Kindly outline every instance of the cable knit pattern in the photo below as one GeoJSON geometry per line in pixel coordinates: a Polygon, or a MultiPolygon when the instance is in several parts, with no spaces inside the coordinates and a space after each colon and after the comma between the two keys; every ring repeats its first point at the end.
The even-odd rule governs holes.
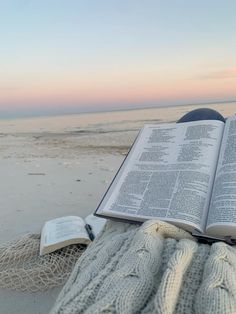
{"type": "Polygon", "coordinates": [[[159,313],[163,314],[176,313],[236,313],[236,249],[220,242],[211,246],[197,243],[191,235],[183,230],[165,222],[155,220],[146,222],[141,226],[109,221],[100,235],[87,249],[76,265],[70,277],[59,296],[50,314],[61,314],[84,313],[88,314],[103,313],[118,313],[122,314],[137,313],[145,314],[150,313],[159,313]]]}

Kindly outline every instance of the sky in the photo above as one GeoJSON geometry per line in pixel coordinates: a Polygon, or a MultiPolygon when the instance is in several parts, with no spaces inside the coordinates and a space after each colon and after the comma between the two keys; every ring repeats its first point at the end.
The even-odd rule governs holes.
{"type": "Polygon", "coordinates": [[[116,0],[49,0],[32,1],[28,0],[14,1],[0,0],[0,117],[11,116],[20,116],[106,110],[115,110],[131,108],[236,100],[236,0],[223,1],[213,0],[116,0]]]}

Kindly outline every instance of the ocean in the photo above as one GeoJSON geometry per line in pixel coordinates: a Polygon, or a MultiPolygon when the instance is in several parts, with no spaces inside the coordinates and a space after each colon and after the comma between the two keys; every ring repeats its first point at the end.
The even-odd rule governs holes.
{"type": "Polygon", "coordinates": [[[227,116],[232,115],[236,113],[236,102],[229,102],[225,103],[218,103],[195,105],[187,105],[171,107],[149,108],[118,111],[73,114],[54,116],[47,116],[27,118],[9,119],[5,120],[0,118],[1,133],[6,133],[51,132],[57,133],[64,132],[76,132],[81,135],[85,132],[110,132],[132,130],[138,129],[145,123],[152,123],[173,122],[180,118],[182,115],[191,110],[202,107],[207,108],[211,108],[219,111],[222,115],[227,116]]]}
{"type": "Polygon", "coordinates": [[[236,101],[229,103],[224,103],[196,105],[139,109],[133,110],[75,114],[56,116],[11,119],[5,120],[0,120],[0,151],[0,157],[5,158],[9,158],[13,156],[25,158],[36,157],[54,158],[58,157],[67,158],[77,158],[78,154],[85,154],[97,152],[106,153],[117,153],[125,154],[131,145],[141,127],[147,123],[153,123],[174,122],[187,112],[196,108],[205,107],[212,108],[219,111],[225,117],[235,114],[236,110],[236,101]]]}

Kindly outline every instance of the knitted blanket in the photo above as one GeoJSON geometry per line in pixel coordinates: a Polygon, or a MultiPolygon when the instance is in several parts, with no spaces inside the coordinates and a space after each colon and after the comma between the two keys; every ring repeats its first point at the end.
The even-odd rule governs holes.
{"type": "Polygon", "coordinates": [[[144,314],[151,313],[236,313],[236,249],[222,242],[211,245],[197,243],[190,234],[168,223],[157,221],[147,221],[141,226],[109,221],[100,235],[88,248],[77,263],[68,281],[62,290],[50,314],[94,313],[140,313],[144,314]]]}

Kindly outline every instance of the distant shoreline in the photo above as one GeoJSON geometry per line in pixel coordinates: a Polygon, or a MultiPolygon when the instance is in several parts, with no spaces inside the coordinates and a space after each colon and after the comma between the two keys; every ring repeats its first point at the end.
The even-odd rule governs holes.
{"type": "Polygon", "coordinates": [[[184,104],[180,104],[172,105],[174,104],[164,105],[148,106],[144,107],[113,109],[109,110],[85,111],[79,112],[55,113],[36,114],[21,116],[17,116],[1,117],[1,114],[0,117],[0,121],[24,119],[41,118],[66,116],[79,115],[90,114],[109,113],[127,111],[145,110],[152,109],[170,108],[183,107],[193,106],[212,105],[220,105],[224,104],[235,103],[236,105],[236,100],[230,100],[226,101],[221,101],[193,103],[184,104]]]}

